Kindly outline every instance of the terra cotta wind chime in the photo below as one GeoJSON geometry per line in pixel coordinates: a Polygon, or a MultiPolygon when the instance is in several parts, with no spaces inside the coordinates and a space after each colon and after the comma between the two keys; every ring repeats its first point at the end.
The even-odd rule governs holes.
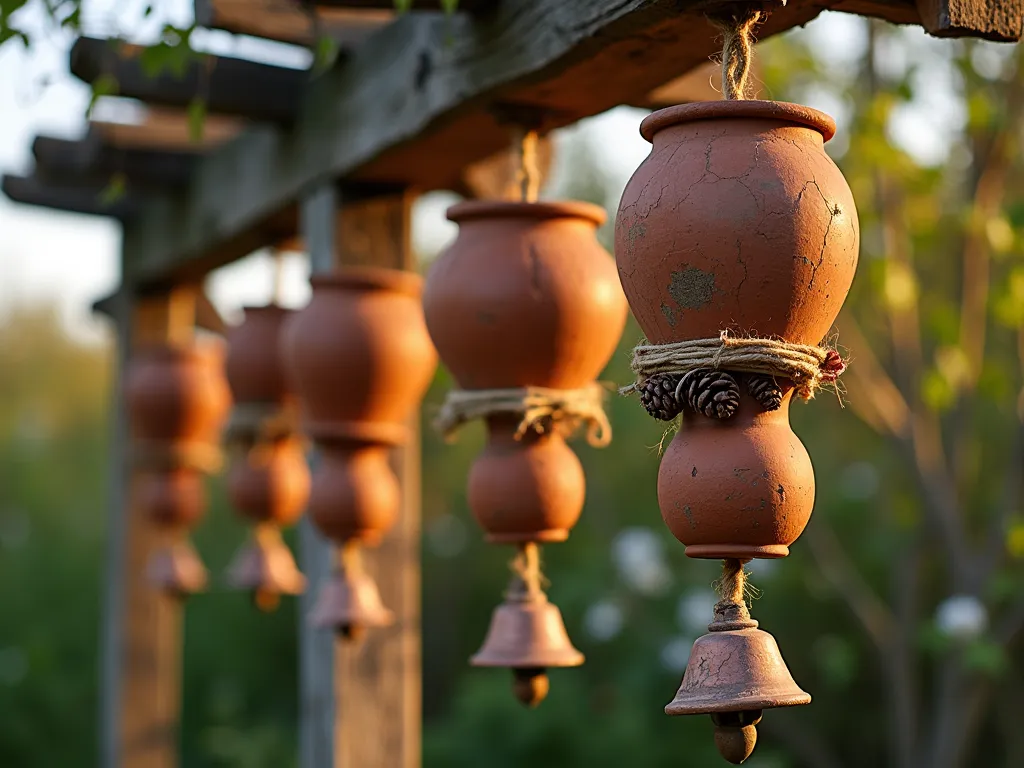
{"type": "Polygon", "coordinates": [[[834,120],[815,110],[794,104],[744,100],[753,26],[763,17],[757,10],[721,18],[726,40],[723,61],[725,101],[682,105],[655,112],[643,121],[640,132],[654,147],[626,187],[617,214],[615,251],[622,286],[648,341],[634,350],[635,387],[651,416],[669,421],[682,413],[682,426],[662,458],[657,493],[663,519],[691,557],[723,559],[724,567],[710,633],[696,640],[677,696],[666,708],[667,714],[711,714],[718,749],[729,762],[740,763],[752,752],[762,709],[810,703],[810,698],[793,680],[771,635],[758,629],[744,601],[744,563],[753,558],[783,558],[811,517],[815,479],[807,452],[788,424],[791,397],[807,399],[841,373],[845,365],[838,353],[822,345],[850,288],[858,260],[859,240],[857,214],[850,188],[822,145],[834,135],[834,120]]]}
{"type": "Polygon", "coordinates": [[[271,303],[266,306],[245,308],[244,322],[228,331],[226,371],[234,402],[226,437],[232,459],[227,480],[229,498],[236,510],[254,525],[252,538],[239,552],[229,569],[229,579],[233,587],[252,591],[256,605],[265,611],[275,608],[281,595],[298,595],[305,589],[305,579],[297,567],[291,552],[281,537],[281,529],[295,523],[304,512],[310,489],[310,476],[297,426],[294,398],[289,390],[279,352],[281,330],[291,311],[271,303]]]}
{"type": "Polygon", "coordinates": [[[211,340],[198,340],[190,337],[140,349],[131,358],[126,384],[126,399],[132,431],[132,457],[139,471],[136,490],[139,505],[166,534],[165,544],[149,556],[148,575],[155,586],[173,594],[185,595],[203,590],[207,581],[206,570],[188,538],[188,532],[204,515],[206,503],[203,473],[216,471],[220,467],[219,432],[230,405],[230,397],[223,373],[223,351],[221,345],[211,340]]]}
{"type": "Polygon", "coordinates": [[[468,480],[468,504],[490,543],[516,545],[515,574],[502,604],[495,610],[486,640],[471,662],[475,666],[512,668],[515,694],[524,704],[536,706],[549,690],[546,668],[579,666],[584,658],[570,643],[559,609],[548,601],[542,586],[538,545],[564,541],[582,512],[586,483],[579,460],[564,439],[585,424],[591,444],[605,445],[611,436],[602,405],[602,388],[594,381],[609,359],[622,332],[627,309],[610,257],[594,236],[605,215],[599,207],[577,202],[536,202],[536,175],[533,162],[536,134],[528,131],[521,141],[520,201],[465,201],[448,210],[448,218],[460,225],[457,240],[433,265],[424,293],[426,320],[435,345],[461,388],[449,393],[437,424],[447,435],[472,418],[486,420],[488,443],[473,465],[468,480]]]}
{"type": "Polygon", "coordinates": [[[318,528],[339,547],[335,572],[318,597],[312,619],[317,625],[333,627],[346,637],[356,637],[367,628],[389,625],[394,616],[382,603],[377,585],[361,566],[360,548],[378,544],[397,519],[401,503],[399,483],[390,464],[391,449],[410,439],[408,420],[428,385],[436,366],[436,356],[425,327],[420,299],[422,278],[409,272],[375,267],[350,267],[312,278],[313,299],[286,324],[282,341],[285,364],[303,411],[303,431],[315,442],[320,454],[313,474],[309,511],[318,528]]]}

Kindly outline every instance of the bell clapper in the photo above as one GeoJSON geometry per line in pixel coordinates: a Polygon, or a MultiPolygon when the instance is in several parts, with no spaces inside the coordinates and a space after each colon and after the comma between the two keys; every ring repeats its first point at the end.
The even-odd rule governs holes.
{"type": "Polygon", "coordinates": [[[538,668],[513,668],[513,690],[516,697],[523,705],[532,708],[538,706],[547,696],[550,686],[550,682],[544,667],[538,668]]]}
{"type": "Polygon", "coordinates": [[[755,749],[757,738],[756,724],[761,721],[762,710],[746,710],[737,712],[712,713],[711,717],[715,727],[714,738],[716,747],[723,758],[733,764],[739,765],[746,761],[755,749]]]}

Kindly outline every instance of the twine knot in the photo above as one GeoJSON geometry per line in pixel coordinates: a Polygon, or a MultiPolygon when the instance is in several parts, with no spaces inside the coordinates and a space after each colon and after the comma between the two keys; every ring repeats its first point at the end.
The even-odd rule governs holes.
{"type": "Polygon", "coordinates": [[[477,390],[450,390],[434,423],[436,428],[448,439],[452,438],[459,428],[468,421],[499,414],[519,414],[521,418],[514,436],[518,441],[530,430],[540,434],[554,431],[567,438],[585,425],[589,444],[596,447],[607,446],[611,439],[611,427],[603,407],[606,390],[601,384],[594,383],[581,389],[565,390],[537,387],[477,390]]]}
{"type": "Polygon", "coordinates": [[[741,5],[738,9],[708,14],[707,19],[723,33],[723,48],[721,56],[723,93],[727,100],[743,100],[748,98],[749,86],[748,82],[753,54],[754,29],[767,18],[768,12],[761,9],[759,2],[741,5]]]}

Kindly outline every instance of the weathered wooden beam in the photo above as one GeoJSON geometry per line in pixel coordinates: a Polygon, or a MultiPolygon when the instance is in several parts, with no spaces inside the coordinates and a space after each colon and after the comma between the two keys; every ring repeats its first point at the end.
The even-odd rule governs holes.
{"type": "Polygon", "coordinates": [[[916,6],[923,25],[930,34],[944,37],[979,36],[998,41],[1018,41],[1024,31],[1022,24],[1024,17],[1024,0],[916,0],[916,6]]]}
{"type": "MultiPolygon", "coordinates": [[[[333,178],[399,183],[424,189],[456,187],[462,168],[507,147],[507,128],[496,121],[491,108],[500,102],[547,110],[547,128],[564,125],[623,103],[636,103],[657,87],[707,61],[720,45],[717,32],[701,16],[707,2],[695,0],[519,0],[499,3],[489,14],[406,14],[385,27],[334,70],[312,83],[299,119],[288,133],[265,126],[251,126],[242,137],[203,158],[187,196],[165,196],[146,210],[144,218],[125,232],[139,258],[129,269],[142,281],[166,280],[198,258],[225,262],[245,254],[230,246],[244,231],[296,198],[318,180],[333,178]]],[[[761,29],[764,37],[809,21],[832,3],[827,0],[792,0],[761,29]]],[[[892,9],[889,3],[875,2],[863,6],[862,12],[879,13],[892,9]]]]}
{"type": "Polygon", "coordinates": [[[187,114],[184,110],[159,107],[148,107],[143,122],[133,123],[94,120],[90,121],[90,131],[99,135],[104,142],[118,148],[172,151],[197,154],[207,151],[221,145],[240,134],[246,124],[242,119],[223,115],[207,115],[202,123],[201,136],[195,136],[187,114]]]}
{"type": "MultiPolygon", "coordinates": [[[[332,8],[365,9],[395,9],[395,0],[315,0],[317,6],[332,8]]],[[[499,0],[458,0],[457,11],[462,12],[481,12],[491,10],[497,5],[499,0]]],[[[411,0],[409,10],[420,11],[438,11],[447,9],[446,3],[442,0],[411,0]]]]}
{"type": "Polygon", "coordinates": [[[302,95],[309,78],[309,72],[222,56],[204,55],[189,64],[181,74],[164,71],[154,76],[143,67],[141,47],[107,40],[83,37],[75,42],[71,49],[70,64],[72,74],[90,84],[102,76],[111,76],[117,81],[118,95],[162,106],[184,107],[200,97],[204,101],[208,112],[268,121],[287,122],[293,119],[301,103],[302,95]]]}
{"type": "Polygon", "coordinates": [[[313,46],[318,36],[328,36],[343,51],[361,42],[378,29],[394,19],[393,6],[385,10],[350,10],[317,6],[311,9],[293,0],[194,0],[196,23],[206,27],[306,46],[313,46]]]}
{"type": "Polygon", "coordinates": [[[9,198],[15,202],[69,212],[111,217],[124,222],[137,215],[142,208],[142,201],[136,194],[109,194],[102,185],[88,184],[77,185],[68,183],[60,184],[33,176],[27,177],[4,174],[0,183],[0,189],[9,198]]]}
{"type": "Polygon", "coordinates": [[[107,184],[113,177],[121,176],[134,186],[149,187],[181,187],[187,183],[195,163],[195,154],[176,150],[157,150],[137,147],[121,148],[105,143],[100,135],[94,131],[81,140],[69,140],[46,136],[37,136],[31,145],[36,164],[36,175],[48,181],[73,178],[77,183],[107,184]]]}

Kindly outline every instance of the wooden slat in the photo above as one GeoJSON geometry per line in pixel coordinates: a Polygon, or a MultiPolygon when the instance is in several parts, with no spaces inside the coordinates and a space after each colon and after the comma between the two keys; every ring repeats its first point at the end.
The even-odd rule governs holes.
{"type": "Polygon", "coordinates": [[[199,25],[231,32],[308,46],[314,45],[317,35],[328,36],[343,50],[357,45],[375,31],[392,20],[394,16],[393,10],[351,10],[317,7],[315,18],[293,0],[195,0],[196,21],[199,25]]]}
{"type": "Polygon", "coordinates": [[[73,179],[80,183],[107,184],[114,176],[124,176],[133,186],[137,184],[143,187],[183,186],[187,183],[195,162],[195,154],[173,150],[154,150],[147,148],[120,148],[104,143],[101,136],[95,131],[80,140],[69,140],[40,135],[33,141],[32,151],[36,164],[36,175],[45,180],[73,179]]]}
{"type": "MultiPolygon", "coordinates": [[[[395,0],[315,0],[318,6],[330,8],[371,9],[393,9],[395,5],[395,0]]],[[[458,0],[457,12],[481,13],[494,9],[501,0],[458,0]]],[[[414,11],[437,11],[446,9],[445,0],[411,0],[410,9],[414,11]]]]}
{"type": "Polygon", "coordinates": [[[184,111],[165,108],[148,108],[144,122],[138,123],[128,123],[94,120],[90,122],[91,129],[97,133],[105,143],[118,148],[155,149],[199,153],[215,148],[238,136],[244,128],[244,119],[218,115],[207,115],[202,126],[202,135],[197,142],[193,135],[188,116],[184,111]]]}
{"type": "Polygon", "coordinates": [[[125,221],[137,215],[141,209],[142,201],[136,194],[123,194],[115,198],[108,196],[103,185],[85,184],[81,185],[61,184],[35,177],[26,177],[4,174],[0,183],[0,189],[7,197],[16,202],[58,210],[91,215],[106,216],[125,221]]]}
{"type": "Polygon", "coordinates": [[[294,118],[309,78],[309,72],[223,56],[206,55],[190,63],[180,75],[165,71],[154,76],[142,66],[141,47],[125,44],[114,44],[107,40],[82,37],[71,48],[70,65],[72,74],[90,84],[102,76],[112,76],[118,84],[118,95],[161,106],[185,107],[198,98],[205,101],[207,112],[269,121],[288,122],[294,118]]]}

